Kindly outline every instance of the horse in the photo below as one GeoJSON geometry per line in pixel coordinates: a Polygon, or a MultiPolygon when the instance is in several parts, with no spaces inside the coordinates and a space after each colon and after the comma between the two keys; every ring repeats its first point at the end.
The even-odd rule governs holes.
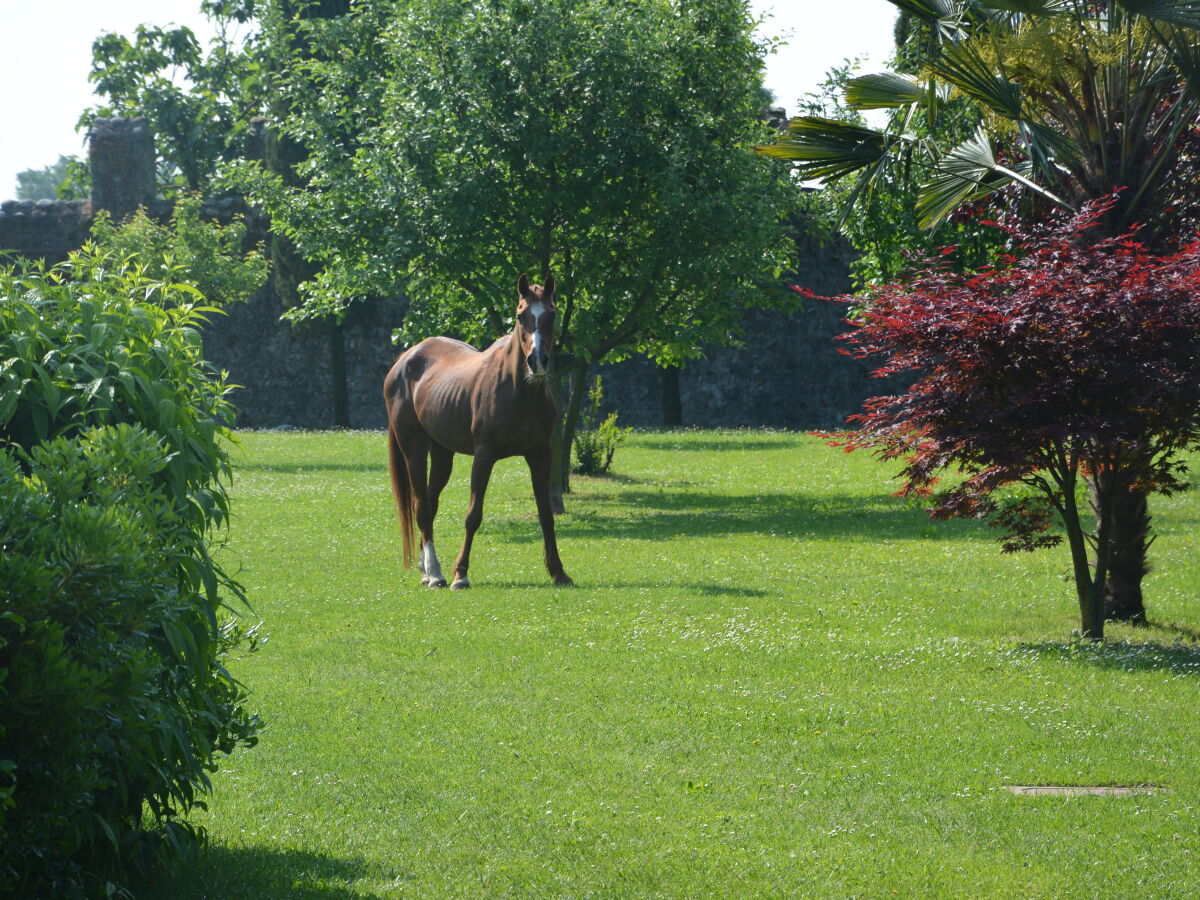
{"type": "Polygon", "coordinates": [[[402,531],[404,566],[410,569],[415,549],[414,519],[419,530],[421,583],[436,588],[447,586],[434,546],[433,527],[440,495],[450,476],[456,452],[473,457],[465,538],[454,568],[453,591],[470,587],[468,572],[473,538],[482,521],[484,497],[494,465],[500,459],[523,455],[529,468],[544,545],[545,564],[555,585],[571,585],[558,553],[550,495],[551,437],[557,413],[547,376],[553,352],[556,309],[554,277],[549,274],[543,285],[531,285],[524,273],[519,277],[515,330],[482,351],[460,341],[444,337],[429,337],[401,354],[385,377],[383,390],[389,425],[389,459],[391,483],[402,531]]]}

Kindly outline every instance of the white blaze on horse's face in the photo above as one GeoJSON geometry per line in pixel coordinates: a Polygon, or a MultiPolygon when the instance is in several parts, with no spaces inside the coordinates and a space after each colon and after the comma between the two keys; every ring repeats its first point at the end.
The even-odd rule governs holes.
{"type": "Polygon", "coordinates": [[[543,331],[540,326],[542,317],[547,313],[545,304],[538,302],[528,307],[533,320],[533,337],[531,350],[529,356],[529,362],[530,368],[534,375],[546,375],[546,368],[540,361],[548,359],[548,349],[543,331]]]}
{"type": "Polygon", "coordinates": [[[544,377],[548,372],[553,335],[555,310],[553,304],[535,296],[528,301],[523,299],[518,307],[517,314],[522,333],[522,351],[530,374],[535,377],[544,377]]]}

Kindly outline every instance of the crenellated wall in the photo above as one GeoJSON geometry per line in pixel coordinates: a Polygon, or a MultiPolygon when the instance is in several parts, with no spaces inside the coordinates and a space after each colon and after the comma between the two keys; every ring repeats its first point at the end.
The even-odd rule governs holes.
{"type": "Polygon", "coordinates": [[[50,263],[62,261],[69,252],[79,247],[86,238],[91,222],[91,201],[23,200],[9,200],[0,203],[0,250],[43,259],[50,263]]]}

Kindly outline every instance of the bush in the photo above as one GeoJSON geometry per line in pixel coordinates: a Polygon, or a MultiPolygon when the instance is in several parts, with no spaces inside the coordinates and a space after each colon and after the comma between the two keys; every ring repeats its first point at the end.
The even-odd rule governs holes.
{"type": "Polygon", "coordinates": [[[224,304],[248,300],[268,280],[269,262],[257,248],[244,252],[248,231],[242,218],[235,218],[227,225],[205,220],[202,215],[203,201],[198,194],[185,194],[174,203],[169,225],[160,224],[140,209],[126,221],[117,226],[105,210],[98,213],[90,231],[98,249],[123,259],[135,260],[150,278],[184,281],[195,287],[210,301],[224,304]]]}
{"type": "Polygon", "coordinates": [[[633,428],[620,428],[617,424],[617,412],[610,413],[597,427],[603,393],[601,378],[597,375],[588,394],[589,407],[581,413],[579,427],[574,438],[576,461],[573,472],[586,475],[601,474],[609,471],[617,448],[631,432],[633,428]]]}
{"type": "Polygon", "coordinates": [[[215,755],[255,741],[258,721],[244,710],[244,693],[217,661],[239,641],[236,628],[212,629],[207,602],[179,573],[193,563],[191,537],[156,480],[169,463],[166,449],[142,430],[125,425],[85,431],[76,441],[59,438],[25,453],[0,452],[0,723],[10,808],[0,813],[3,867],[0,884],[23,895],[74,893],[118,879],[122,868],[152,860],[183,842],[192,831],[181,818],[208,788],[215,755]],[[157,831],[142,832],[143,802],[157,831]]]}
{"type": "Polygon", "coordinates": [[[0,555],[0,891],[29,895],[102,892],[131,868],[166,858],[186,844],[193,830],[180,818],[206,793],[217,755],[254,743],[259,724],[221,660],[245,640],[240,628],[218,620],[226,598],[244,600],[241,589],[211,557],[209,542],[228,517],[228,387],[202,360],[197,326],[211,310],[194,288],[149,278],[140,270],[87,247],[54,269],[28,262],[0,271],[0,447],[0,555]]]}

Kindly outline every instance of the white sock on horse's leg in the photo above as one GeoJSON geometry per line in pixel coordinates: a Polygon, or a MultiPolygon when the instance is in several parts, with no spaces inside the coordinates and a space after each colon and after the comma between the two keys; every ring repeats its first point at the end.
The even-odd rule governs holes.
{"type": "Polygon", "coordinates": [[[423,568],[425,575],[423,582],[433,587],[444,587],[447,583],[442,574],[435,550],[433,541],[429,540],[422,546],[423,568]]]}

